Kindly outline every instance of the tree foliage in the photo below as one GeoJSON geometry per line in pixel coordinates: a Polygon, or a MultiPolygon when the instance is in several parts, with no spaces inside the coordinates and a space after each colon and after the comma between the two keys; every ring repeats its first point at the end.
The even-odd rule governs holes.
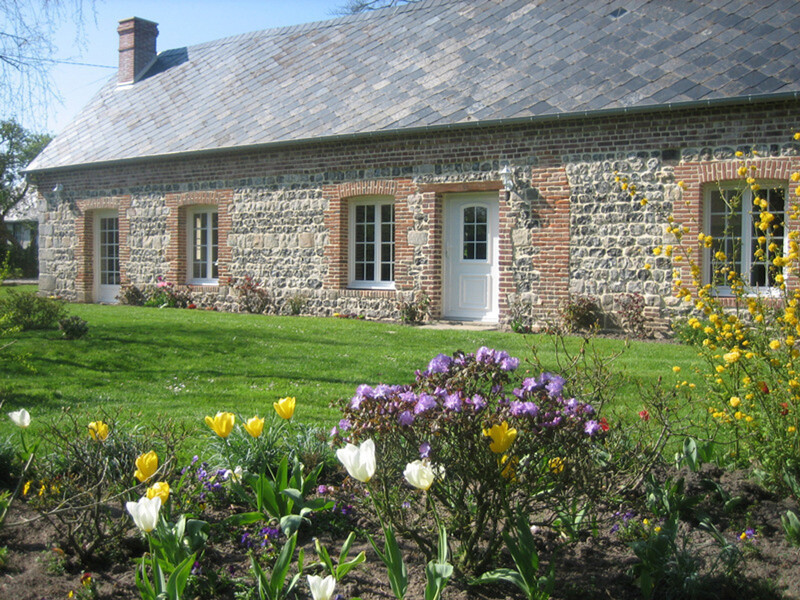
{"type": "Polygon", "coordinates": [[[345,15],[349,15],[401,5],[416,1],[414,0],[348,0],[336,10],[334,14],[345,15]]]}
{"type": "Polygon", "coordinates": [[[0,0],[0,90],[0,106],[4,107],[6,116],[15,115],[18,119],[31,114],[37,116],[43,113],[52,98],[58,97],[52,85],[50,72],[56,62],[52,58],[57,50],[53,41],[56,30],[63,25],[73,26],[77,45],[83,38],[83,24],[86,14],[85,6],[94,7],[94,0],[0,0]]]}
{"type": "Polygon", "coordinates": [[[28,185],[24,178],[22,171],[41,151],[51,140],[50,134],[34,133],[27,130],[13,120],[0,121],[0,243],[18,244],[8,231],[5,225],[5,219],[10,210],[20,203],[28,192],[28,185]]]}

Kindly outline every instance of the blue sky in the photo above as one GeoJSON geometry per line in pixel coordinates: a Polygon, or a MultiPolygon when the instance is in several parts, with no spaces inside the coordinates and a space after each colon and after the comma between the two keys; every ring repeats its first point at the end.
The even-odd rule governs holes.
{"type": "MultiPolygon", "coordinates": [[[[54,86],[63,101],[53,100],[43,123],[41,118],[34,122],[26,121],[23,125],[35,131],[49,131],[56,134],[64,128],[109,78],[114,76],[118,58],[118,36],[116,29],[120,19],[136,16],[159,23],[158,51],[181,47],[252,31],[329,19],[333,10],[343,4],[343,0],[235,0],[223,1],[201,0],[97,0],[95,18],[88,11],[85,23],[85,42],[83,48],[75,44],[75,27],[70,23],[57,31],[55,42],[59,49],[54,59],[109,67],[59,64],[52,70],[54,86]]],[[[89,5],[91,0],[84,0],[84,5],[89,5]]]]}

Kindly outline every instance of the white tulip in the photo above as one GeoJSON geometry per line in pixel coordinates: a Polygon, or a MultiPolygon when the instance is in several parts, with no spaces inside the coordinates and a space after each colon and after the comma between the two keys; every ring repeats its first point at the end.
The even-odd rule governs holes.
{"type": "Polygon", "coordinates": [[[313,600],[329,600],[332,598],[336,582],[333,576],[329,575],[324,578],[310,574],[307,578],[309,587],[313,598],[313,600]]]}
{"type": "Polygon", "coordinates": [[[8,413],[8,415],[14,424],[22,428],[27,428],[30,424],[31,419],[28,411],[24,409],[19,410],[8,413]]]}
{"type": "Polygon", "coordinates": [[[417,460],[407,464],[404,472],[404,476],[407,482],[413,486],[421,490],[426,491],[430,488],[437,474],[427,461],[417,460]]]}
{"type": "Polygon", "coordinates": [[[348,443],[345,448],[337,450],[336,454],[338,459],[344,466],[350,476],[362,482],[366,483],[371,479],[375,472],[376,467],[374,442],[370,439],[363,441],[359,447],[348,443]]]}
{"type": "Polygon", "coordinates": [[[230,480],[236,483],[240,482],[242,480],[243,472],[243,468],[240,466],[236,466],[234,470],[229,469],[225,471],[225,480],[230,480]]]}
{"type": "Polygon", "coordinates": [[[137,527],[143,532],[148,533],[152,531],[157,526],[159,513],[161,505],[161,498],[157,496],[150,498],[144,496],[137,502],[126,502],[126,508],[131,515],[137,527]]]}

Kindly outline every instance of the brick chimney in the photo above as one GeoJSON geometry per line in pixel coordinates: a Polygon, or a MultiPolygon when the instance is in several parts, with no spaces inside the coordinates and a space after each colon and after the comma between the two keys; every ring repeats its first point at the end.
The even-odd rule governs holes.
{"type": "Polygon", "coordinates": [[[139,18],[135,17],[119,21],[118,33],[119,37],[119,61],[118,84],[127,84],[134,83],[142,73],[155,59],[157,54],[156,47],[156,41],[158,34],[157,23],[139,18]]]}

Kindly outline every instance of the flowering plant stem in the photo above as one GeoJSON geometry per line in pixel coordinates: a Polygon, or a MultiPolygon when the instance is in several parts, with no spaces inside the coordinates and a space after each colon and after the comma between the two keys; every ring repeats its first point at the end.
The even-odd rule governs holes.
{"type": "Polygon", "coordinates": [[[373,496],[369,495],[372,499],[374,507],[384,533],[385,542],[383,552],[381,552],[376,543],[370,534],[367,535],[369,541],[375,551],[387,567],[388,574],[391,588],[397,600],[404,600],[407,591],[408,583],[407,569],[398,545],[392,525],[383,521],[373,496]]]}
{"type": "Polygon", "coordinates": [[[439,600],[442,592],[446,586],[453,572],[453,567],[448,561],[449,550],[447,540],[447,533],[445,528],[439,518],[435,505],[431,499],[430,495],[426,493],[426,499],[429,507],[434,516],[438,532],[438,549],[437,558],[429,562],[426,567],[426,577],[425,600],[439,600]]]}
{"type": "Polygon", "coordinates": [[[148,534],[149,548],[149,561],[146,555],[140,559],[140,568],[135,571],[135,582],[143,600],[180,600],[184,590],[193,565],[197,556],[193,554],[186,558],[166,577],[162,562],[153,544],[152,538],[148,534]],[[151,582],[147,572],[148,564],[154,581],[151,582]]]}

